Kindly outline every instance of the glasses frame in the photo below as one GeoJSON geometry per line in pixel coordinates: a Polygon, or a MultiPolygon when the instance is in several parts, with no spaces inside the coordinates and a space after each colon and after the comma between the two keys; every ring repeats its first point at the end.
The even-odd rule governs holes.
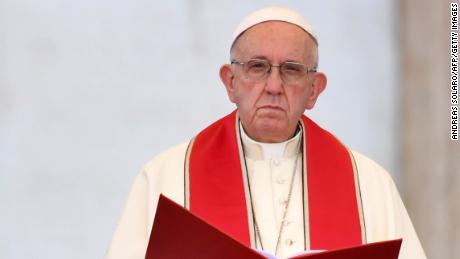
{"type": "MultiPolygon", "coordinates": [[[[244,65],[252,61],[260,61],[265,63],[269,65],[269,68],[266,73],[259,78],[260,79],[255,79],[248,77],[250,80],[258,82],[258,81],[262,81],[267,80],[268,76],[271,72],[273,67],[277,67],[278,68],[280,73],[280,77],[283,81],[285,83],[289,83],[285,81],[286,76],[282,71],[282,67],[287,64],[293,64],[302,66],[306,68],[305,75],[307,75],[312,72],[314,73],[318,71],[316,67],[310,69],[309,70],[308,65],[302,63],[290,61],[288,61],[278,64],[272,64],[267,61],[269,60],[261,59],[249,59],[248,61],[244,62],[239,61],[234,59],[230,60],[230,64],[235,64],[240,65],[244,67],[244,65]]],[[[247,73],[245,69],[244,68],[243,71],[246,75],[247,73]]],[[[289,82],[293,84],[295,82],[289,82]]]]}

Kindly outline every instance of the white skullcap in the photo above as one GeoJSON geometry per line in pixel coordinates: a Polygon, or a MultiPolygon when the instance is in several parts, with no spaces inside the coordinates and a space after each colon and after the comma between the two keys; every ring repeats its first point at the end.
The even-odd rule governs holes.
{"type": "Polygon", "coordinates": [[[238,26],[234,32],[232,37],[232,41],[231,47],[239,36],[248,29],[257,24],[268,21],[282,21],[290,23],[298,26],[310,34],[314,41],[318,43],[316,34],[315,34],[311,25],[305,20],[303,16],[296,12],[290,9],[283,7],[268,7],[256,11],[248,15],[238,26]]]}

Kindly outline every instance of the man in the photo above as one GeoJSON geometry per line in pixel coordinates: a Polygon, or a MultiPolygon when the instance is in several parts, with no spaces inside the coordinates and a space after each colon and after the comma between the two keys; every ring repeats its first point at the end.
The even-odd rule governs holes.
{"type": "Polygon", "coordinates": [[[318,59],[318,40],[309,24],[298,14],[286,8],[271,7],[260,10],[248,16],[235,31],[231,51],[231,62],[220,67],[220,75],[230,100],[237,105],[237,110],[209,126],[189,142],[172,148],[160,154],[147,164],[135,180],[123,214],[108,253],[107,258],[144,258],[159,194],[164,194],[234,238],[251,247],[269,251],[282,258],[300,251],[312,249],[329,249],[399,238],[404,238],[399,258],[410,259],[426,258],[399,195],[388,173],[368,158],[349,150],[332,135],[303,115],[305,109],[312,109],[327,83],[326,75],[317,71],[318,59]]]}

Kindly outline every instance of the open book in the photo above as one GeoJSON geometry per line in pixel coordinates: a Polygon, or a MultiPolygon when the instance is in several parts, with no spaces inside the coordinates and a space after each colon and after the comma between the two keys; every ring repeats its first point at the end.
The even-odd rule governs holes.
{"type": "MultiPolygon", "coordinates": [[[[215,228],[164,196],[160,195],[153,226],[146,254],[146,259],[184,259],[188,258],[213,259],[217,258],[222,259],[249,259],[276,258],[265,255],[241,243],[215,228]]],[[[312,253],[307,253],[292,257],[292,259],[376,259],[397,259],[402,239],[386,241],[335,250],[323,251],[312,253]]]]}

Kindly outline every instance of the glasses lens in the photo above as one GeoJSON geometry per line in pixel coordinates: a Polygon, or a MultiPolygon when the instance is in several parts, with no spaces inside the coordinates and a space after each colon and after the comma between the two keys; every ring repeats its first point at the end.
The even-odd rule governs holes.
{"type": "Polygon", "coordinates": [[[295,82],[301,79],[307,72],[307,68],[305,65],[297,63],[290,62],[286,62],[281,65],[281,73],[284,78],[286,82],[295,82]]]}
{"type": "Polygon", "coordinates": [[[248,77],[249,78],[253,80],[258,80],[264,78],[265,74],[266,76],[267,74],[270,69],[270,65],[267,61],[261,60],[250,60],[244,64],[244,68],[245,72],[248,77]]]}

